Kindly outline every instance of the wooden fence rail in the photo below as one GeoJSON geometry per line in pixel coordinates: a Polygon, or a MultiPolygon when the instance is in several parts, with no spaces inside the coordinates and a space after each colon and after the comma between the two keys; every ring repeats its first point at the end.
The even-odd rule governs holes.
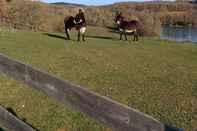
{"type": "Polygon", "coordinates": [[[36,69],[29,65],[27,65],[17,60],[12,59],[0,53],[0,72],[4,73],[11,77],[23,82],[37,90],[41,91],[47,95],[63,103],[67,106],[71,107],[77,111],[81,112],[89,116],[111,128],[114,131],[166,131],[166,128],[164,124],[149,116],[136,110],[129,107],[116,102],[106,97],[97,94],[85,88],[78,86],[73,85],[65,80],[62,80],[43,71],[36,69]]]}
{"type": "Polygon", "coordinates": [[[3,125],[4,126],[12,131],[37,131],[35,130],[30,126],[19,119],[11,113],[5,109],[1,106],[0,107],[0,121],[3,125]]]}

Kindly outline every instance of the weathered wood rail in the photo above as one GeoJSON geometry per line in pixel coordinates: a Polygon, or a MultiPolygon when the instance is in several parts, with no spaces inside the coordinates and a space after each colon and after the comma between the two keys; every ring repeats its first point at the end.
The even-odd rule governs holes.
{"type": "Polygon", "coordinates": [[[37,90],[41,91],[47,95],[63,103],[67,106],[71,107],[77,111],[81,112],[85,114],[90,117],[91,117],[109,127],[114,131],[166,131],[165,125],[152,117],[138,111],[129,107],[116,102],[106,97],[97,94],[85,88],[78,86],[73,85],[65,80],[62,80],[45,72],[32,67],[32,66],[23,63],[17,60],[12,59],[0,53],[0,72],[4,73],[11,77],[15,79],[23,82],[37,90]]]}
{"type": "Polygon", "coordinates": [[[0,107],[0,121],[4,126],[12,131],[37,131],[32,128],[32,127],[25,123],[21,120],[5,109],[1,106],[0,107]]]}

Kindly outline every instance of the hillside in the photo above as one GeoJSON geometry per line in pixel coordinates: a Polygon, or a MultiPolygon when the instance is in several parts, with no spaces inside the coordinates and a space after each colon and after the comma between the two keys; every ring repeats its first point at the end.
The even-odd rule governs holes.
{"type": "Polygon", "coordinates": [[[49,3],[51,4],[58,5],[71,6],[76,6],[79,7],[77,6],[83,7],[87,6],[82,4],[69,3],[61,2],[58,2],[54,3],[49,3]]]}
{"type": "Polygon", "coordinates": [[[156,2],[156,3],[152,2],[144,3],[132,3],[129,2],[125,3],[119,3],[107,6],[92,7],[88,7],[86,8],[86,12],[89,22],[90,23],[96,25],[108,26],[113,25],[112,22],[113,24],[114,15],[116,11],[121,11],[128,20],[135,19],[139,20],[141,22],[143,30],[147,35],[155,35],[160,33],[160,28],[162,24],[166,23],[171,24],[175,24],[179,21],[182,21],[186,23],[189,23],[195,26],[197,25],[197,18],[195,14],[197,14],[197,5],[192,4],[188,3],[182,4],[184,3],[160,3],[156,2]],[[92,19],[90,18],[94,18],[94,22],[92,19]]]}
{"type": "Polygon", "coordinates": [[[87,6],[78,4],[60,3],[55,3],[49,4],[37,2],[31,2],[20,0],[21,1],[13,0],[7,4],[11,7],[6,11],[10,22],[12,25],[14,21],[16,23],[26,23],[24,24],[32,26],[31,28],[22,26],[19,24],[20,26],[19,28],[18,24],[13,25],[20,29],[22,28],[34,30],[47,31],[54,31],[63,32],[64,30],[63,20],[65,16],[71,15],[75,15],[79,8],[83,8],[85,11],[87,22],[90,25],[107,27],[108,26],[114,26],[114,16],[117,11],[122,11],[127,20],[135,19],[139,20],[142,26],[141,30],[147,35],[156,35],[160,34],[161,24],[175,24],[179,22],[187,23],[194,26],[197,26],[197,4],[186,3],[164,2],[154,2],[134,3],[130,2],[116,3],[111,5],[99,6],[87,6]]]}
{"type": "Polygon", "coordinates": [[[5,0],[0,0],[0,16],[4,16],[7,10],[6,8],[7,4],[5,0]]]}

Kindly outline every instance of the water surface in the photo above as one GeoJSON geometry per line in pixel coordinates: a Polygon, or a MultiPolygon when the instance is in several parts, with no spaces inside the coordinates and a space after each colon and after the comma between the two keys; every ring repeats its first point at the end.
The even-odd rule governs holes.
{"type": "Polygon", "coordinates": [[[160,37],[162,38],[160,39],[171,40],[182,42],[189,41],[195,43],[197,43],[197,27],[192,27],[188,26],[184,27],[174,27],[167,25],[163,25],[162,28],[160,37]]]}

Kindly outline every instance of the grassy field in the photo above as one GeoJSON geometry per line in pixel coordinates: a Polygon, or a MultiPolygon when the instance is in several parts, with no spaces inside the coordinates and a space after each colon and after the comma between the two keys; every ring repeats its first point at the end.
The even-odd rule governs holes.
{"type": "MultiPolygon", "coordinates": [[[[77,42],[74,32],[71,37],[76,40],[67,41],[64,38],[64,34],[54,33],[40,33],[26,32],[8,33],[0,37],[0,52],[34,66],[42,69],[61,78],[71,81],[71,82],[88,88],[98,93],[109,97],[124,104],[128,105],[150,115],[163,122],[172,125],[190,130],[197,128],[197,45],[189,43],[179,43],[159,40],[158,38],[144,38],[137,42],[118,41],[119,35],[108,32],[104,29],[100,28],[89,28],[88,33],[88,37],[86,42],[77,42]]],[[[6,107],[11,107],[21,118],[25,118],[27,122],[31,124],[38,129],[44,131],[105,131],[110,130],[79,113],[74,112],[70,109],[66,108],[61,104],[30,88],[3,75],[0,75],[0,104],[6,107]]]]}

